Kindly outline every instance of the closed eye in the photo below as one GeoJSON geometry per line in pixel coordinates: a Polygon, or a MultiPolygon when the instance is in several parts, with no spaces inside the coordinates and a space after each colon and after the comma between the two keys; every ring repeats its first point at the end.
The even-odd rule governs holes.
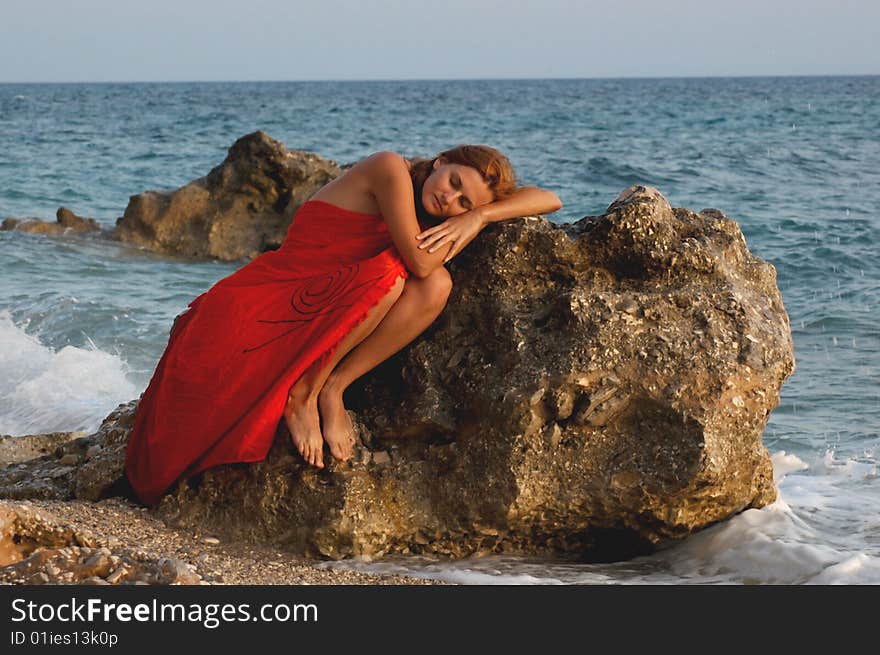
{"type": "MultiPolygon", "coordinates": [[[[469,210],[473,208],[473,204],[467,196],[462,195],[458,198],[460,203],[465,209],[469,210]]],[[[455,173],[451,178],[451,182],[454,188],[461,189],[461,185],[462,185],[460,177],[455,173]]]]}

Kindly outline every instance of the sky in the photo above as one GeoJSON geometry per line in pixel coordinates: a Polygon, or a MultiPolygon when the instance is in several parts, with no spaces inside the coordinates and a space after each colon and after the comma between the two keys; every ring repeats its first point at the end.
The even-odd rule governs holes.
{"type": "Polygon", "coordinates": [[[0,0],[0,82],[214,81],[650,77],[880,74],[880,1],[876,0],[579,0],[359,0],[139,0],[0,0]]]}

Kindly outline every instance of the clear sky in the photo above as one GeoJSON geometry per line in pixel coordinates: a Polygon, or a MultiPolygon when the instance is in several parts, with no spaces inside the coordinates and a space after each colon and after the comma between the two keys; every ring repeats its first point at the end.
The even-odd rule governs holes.
{"type": "Polygon", "coordinates": [[[0,0],[0,82],[420,79],[551,77],[616,77],[880,74],[880,0],[516,0],[319,0],[0,0]]]}

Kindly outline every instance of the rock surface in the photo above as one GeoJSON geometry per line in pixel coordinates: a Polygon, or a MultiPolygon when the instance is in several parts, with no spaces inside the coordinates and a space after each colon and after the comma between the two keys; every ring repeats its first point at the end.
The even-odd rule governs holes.
{"type": "Polygon", "coordinates": [[[93,500],[114,493],[123,476],[125,450],[137,402],[131,401],[121,405],[105,419],[97,432],[91,435],[77,437],[78,433],[58,433],[20,437],[3,437],[10,440],[25,439],[28,448],[36,452],[52,452],[26,461],[21,457],[13,457],[12,445],[6,445],[0,451],[0,478],[0,498],[15,499],[78,499],[93,500]]]}
{"type": "Polygon", "coordinates": [[[58,446],[74,439],[87,436],[85,432],[61,432],[40,435],[22,436],[14,436],[8,435],[0,436],[0,466],[31,460],[54,452],[58,446]]]}
{"type": "MultiPolygon", "coordinates": [[[[560,226],[538,217],[493,224],[449,265],[456,285],[445,312],[423,336],[359,381],[346,395],[360,439],[353,460],[318,471],[303,464],[281,426],[266,462],[218,467],[177,486],[156,510],[172,526],[205,530],[221,538],[276,545],[289,550],[333,558],[391,553],[431,553],[454,556],[503,551],[575,551],[596,559],[622,559],[775,499],[771,463],[760,437],[794,363],[790,330],[772,266],[750,255],[736,222],[716,210],[673,209],[654,188],[629,189],[603,215],[560,226]]],[[[0,497],[95,498],[124,492],[119,480],[134,402],[114,411],[95,435],[65,443],[51,455],[0,470],[0,497]]]]}
{"type": "Polygon", "coordinates": [[[131,197],[124,214],[117,222],[113,237],[151,250],[189,257],[211,257],[223,260],[251,258],[280,246],[296,211],[310,195],[340,174],[341,170],[335,163],[305,151],[288,151],[281,143],[258,131],[238,139],[229,150],[227,158],[205,177],[196,180],[175,191],[150,191],[131,197]]]}

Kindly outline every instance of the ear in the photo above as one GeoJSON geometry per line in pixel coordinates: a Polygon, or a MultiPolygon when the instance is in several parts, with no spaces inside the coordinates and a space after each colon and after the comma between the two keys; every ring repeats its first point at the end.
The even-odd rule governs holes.
{"type": "Polygon", "coordinates": [[[440,156],[436,157],[433,163],[432,168],[434,170],[436,170],[441,166],[447,163],[447,161],[443,156],[440,156]]]}

